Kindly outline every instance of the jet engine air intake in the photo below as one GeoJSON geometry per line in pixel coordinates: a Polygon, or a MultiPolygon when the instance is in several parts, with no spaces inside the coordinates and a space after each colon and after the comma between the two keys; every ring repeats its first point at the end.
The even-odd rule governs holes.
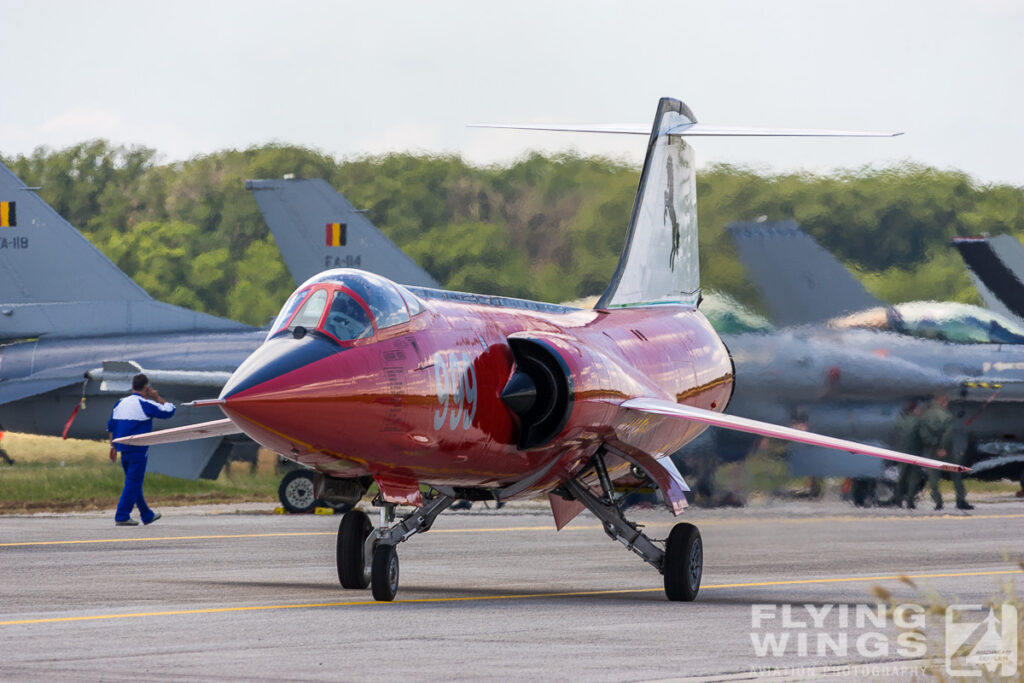
{"type": "Polygon", "coordinates": [[[518,449],[527,449],[542,446],[556,437],[564,427],[571,413],[573,404],[573,382],[568,368],[557,351],[544,342],[536,339],[509,337],[508,342],[515,360],[514,372],[499,396],[505,404],[519,419],[520,425],[518,449]]]}

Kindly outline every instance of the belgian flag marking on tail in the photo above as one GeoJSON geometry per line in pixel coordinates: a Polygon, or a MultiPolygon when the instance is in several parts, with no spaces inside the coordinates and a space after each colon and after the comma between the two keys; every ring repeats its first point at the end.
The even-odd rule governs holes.
{"type": "Polygon", "coordinates": [[[347,241],[346,236],[346,231],[347,225],[344,223],[326,223],[326,246],[332,247],[345,246],[347,241]]]}
{"type": "Polygon", "coordinates": [[[16,202],[12,201],[4,201],[0,203],[0,227],[16,227],[16,202]]]}

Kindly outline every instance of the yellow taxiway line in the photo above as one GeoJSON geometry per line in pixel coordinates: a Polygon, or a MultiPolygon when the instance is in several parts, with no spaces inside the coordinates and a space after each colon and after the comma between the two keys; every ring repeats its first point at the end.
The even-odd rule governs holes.
{"type": "MultiPolygon", "coordinates": [[[[960,521],[1002,519],[1024,519],[1024,513],[1017,514],[965,515],[948,514],[929,516],[893,515],[875,516],[840,515],[800,518],[764,518],[692,519],[699,526],[723,526],[768,523],[775,525],[793,524],[898,522],[931,522],[943,520],[955,520],[960,521]]],[[[127,537],[96,539],[6,542],[0,543],[0,548],[10,547],[151,542],[174,541],[318,536],[335,536],[336,531],[318,531],[314,532],[281,532],[150,537],[127,537]]],[[[480,527],[456,529],[431,529],[430,534],[488,533],[526,531],[555,531],[553,524],[527,526],[480,527]]],[[[594,524],[578,524],[565,527],[562,531],[602,530],[603,526],[594,524]]],[[[675,520],[643,524],[647,529],[673,526],[675,520]]]]}
{"type": "MultiPolygon", "coordinates": [[[[441,598],[418,598],[381,602],[370,600],[337,602],[247,606],[96,615],[4,621],[0,621],[0,626],[142,618],[152,617],[299,609],[365,606],[384,606],[406,604],[470,602],[488,601],[521,600],[541,598],[599,596],[659,592],[663,588],[646,588],[642,589],[625,589],[482,596],[447,597],[441,598]]],[[[700,590],[840,583],[917,579],[933,579],[1024,574],[1023,569],[968,572],[854,577],[785,580],[705,585],[700,590]]]]}

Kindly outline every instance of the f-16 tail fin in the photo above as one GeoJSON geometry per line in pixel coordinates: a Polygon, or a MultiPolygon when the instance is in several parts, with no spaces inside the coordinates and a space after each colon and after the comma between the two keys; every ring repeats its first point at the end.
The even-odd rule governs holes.
{"type": "Polygon", "coordinates": [[[51,335],[94,335],[133,332],[161,332],[191,330],[244,329],[241,324],[155,301],[35,193],[36,188],[28,187],[4,165],[0,163],[0,341],[51,335]]]}
{"type": "Polygon", "coordinates": [[[791,220],[777,223],[747,222],[730,224],[727,228],[736,246],[740,259],[767,306],[773,322],[780,325],[795,325],[819,322],[848,313],[881,305],[844,266],[791,220]]]}
{"type": "Polygon", "coordinates": [[[973,283],[988,308],[1018,318],[1024,318],[1024,247],[1015,237],[1008,235],[999,235],[994,237],[968,238],[957,238],[952,241],[952,246],[957,249],[968,267],[973,283]]]}
{"type": "Polygon", "coordinates": [[[381,232],[341,194],[337,192],[323,179],[284,179],[280,180],[248,180],[245,187],[252,191],[267,224],[277,242],[283,258],[297,284],[324,270],[339,267],[360,268],[383,276],[401,284],[434,288],[439,284],[381,232]]]}

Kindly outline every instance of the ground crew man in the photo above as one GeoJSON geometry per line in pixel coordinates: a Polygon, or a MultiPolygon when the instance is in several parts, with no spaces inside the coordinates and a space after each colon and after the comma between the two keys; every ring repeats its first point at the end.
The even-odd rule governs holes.
{"type": "MultiPolygon", "coordinates": [[[[962,457],[962,453],[953,453],[953,417],[948,409],[948,398],[941,393],[935,397],[929,407],[921,417],[919,428],[923,456],[948,461],[955,461],[962,457]]],[[[962,474],[954,471],[951,476],[956,494],[956,508],[969,511],[973,506],[967,503],[962,474]]],[[[940,471],[929,467],[927,475],[929,486],[936,510],[943,509],[943,503],[939,488],[940,471]]]]}
{"type": "MultiPolygon", "coordinates": [[[[132,380],[133,393],[116,404],[108,422],[108,434],[111,440],[131,435],[144,434],[152,431],[152,418],[164,419],[172,417],[176,411],[174,405],[164,400],[150,384],[145,374],[138,374],[132,380]]],[[[143,482],[148,459],[148,447],[116,444],[111,443],[110,458],[112,462],[116,461],[117,453],[121,453],[122,466],[125,473],[125,484],[115,514],[115,524],[119,526],[135,526],[140,523],[130,517],[133,507],[138,507],[142,523],[149,524],[161,517],[160,513],[149,509],[143,496],[143,482]]]]}
{"type": "MultiPolygon", "coordinates": [[[[904,453],[919,454],[923,451],[920,433],[920,423],[927,401],[915,399],[908,404],[896,426],[895,440],[896,448],[904,453]]],[[[908,509],[914,509],[922,472],[922,467],[902,462],[899,467],[899,477],[897,485],[897,493],[900,504],[905,504],[908,509]]]]}

